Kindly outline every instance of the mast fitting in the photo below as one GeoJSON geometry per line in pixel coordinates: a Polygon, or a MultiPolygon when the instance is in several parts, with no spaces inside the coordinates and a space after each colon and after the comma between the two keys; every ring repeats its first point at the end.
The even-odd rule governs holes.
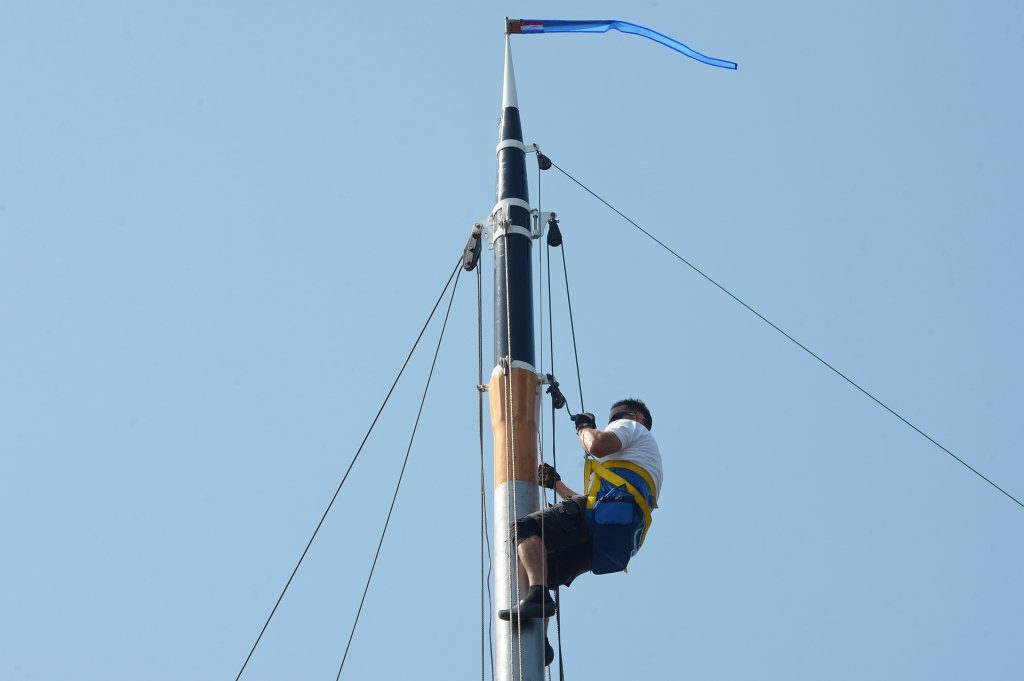
{"type": "Polygon", "coordinates": [[[532,146],[534,151],[537,155],[538,168],[543,171],[552,168],[552,163],[550,158],[541,152],[539,145],[534,143],[532,146]]]}
{"type": "Polygon", "coordinates": [[[558,221],[555,214],[551,213],[547,223],[548,228],[547,245],[551,247],[558,247],[562,245],[562,237],[558,221]]]}
{"type": "Polygon", "coordinates": [[[462,266],[467,271],[473,271],[478,266],[481,254],[481,237],[483,229],[481,223],[476,223],[473,227],[471,234],[464,249],[462,260],[462,266]]]}
{"type": "Polygon", "coordinates": [[[551,226],[553,222],[557,228],[557,215],[555,212],[541,211],[535,209],[530,211],[534,222],[532,238],[539,239],[545,235],[545,229],[551,226]]]}
{"type": "Polygon", "coordinates": [[[535,145],[529,146],[517,139],[507,139],[499,142],[496,146],[496,153],[508,148],[513,148],[518,149],[526,153],[533,153],[535,145]]]}
{"type": "Polygon", "coordinates": [[[552,374],[545,374],[541,382],[549,385],[545,392],[551,396],[553,408],[557,410],[566,406],[566,398],[560,390],[558,381],[554,377],[552,374]]]}
{"type": "MultiPolygon", "coordinates": [[[[498,239],[509,234],[518,234],[536,240],[543,238],[549,229],[557,230],[557,214],[553,212],[531,209],[527,201],[515,198],[506,198],[496,203],[490,215],[482,221],[474,224],[474,233],[464,251],[463,266],[468,270],[473,269],[468,265],[469,249],[478,228],[486,242],[489,249],[493,249],[494,242],[498,239]],[[518,207],[529,211],[533,223],[532,228],[522,225],[512,224],[506,216],[510,207],[518,207]]],[[[561,245],[561,236],[559,232],[556,244],[552,243],[549,235],[549,245],[561,245]]]]}

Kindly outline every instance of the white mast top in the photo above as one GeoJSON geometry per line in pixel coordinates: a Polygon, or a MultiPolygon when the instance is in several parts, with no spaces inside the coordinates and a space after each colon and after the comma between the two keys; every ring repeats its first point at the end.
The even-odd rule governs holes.
{"type": "Polygon", "coordinates": [[[504,82],[503,91],[502,108],[513,107],[518,108],[518,104],[513,66],[510,43],[510,36],[506,34],[504,73],[504,82]]]}

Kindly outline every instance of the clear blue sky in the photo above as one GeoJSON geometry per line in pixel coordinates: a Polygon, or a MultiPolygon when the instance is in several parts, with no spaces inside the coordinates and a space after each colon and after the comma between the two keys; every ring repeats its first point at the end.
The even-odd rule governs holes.
{"type": "MultiPolygon", "coordinates": [[[[563,3],[214,3],[187,0],[171,3],[6,2],[0,14],[0,680],[232,680],[470,231],[492,206],[504,16],[625,19],[662,31],[708,54],[740,62],[736,73],[703,66],[647,41],[625,35],[516,37],[513,44],[525,133],[563,166],[761,311],[1018,497],[1024,496],[1022,320],[1024,11],[1019,2],[563,3]]],[[[588,408],[598,412],[627,393],[649,402],[666,462],[666,483],[649,541],[626,575],[581,578],[564,596],[564,644],[570,678],[613,678],[631,669],[651,678],[816,680],[1017,678],[1024,663],[1023,510],[833,375],[553,171],[543,176],[543,205],[563,219],[588,408]]],[[[348,661],[345,678],[472,678],[479,673],[479,548],[474,285],[464,278],[388,539],[348,661]]],[[[243,678],[333,679],[401,461],[430,357],[418,355],[243,678]]],[[[574,396],[567,325],[558,319],[556,369],[574,396]]],[[[566,478],[582,474],[572,434],[564,422],[558,440],[566,478]]]]}

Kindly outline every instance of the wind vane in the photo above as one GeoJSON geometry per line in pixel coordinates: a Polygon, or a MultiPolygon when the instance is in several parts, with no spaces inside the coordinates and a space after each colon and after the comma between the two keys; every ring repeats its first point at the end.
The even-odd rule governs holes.
{"type": "Polygon", "coordinates": [[[707,56],[670,37],[648,28],[620,20],[562,20],[540,19],[506,19],[506,34],[572,33],[604,33],[613,29],[625,33],[645,37],[698,61],[709,65],[733,70],[737,69],[737,64],[734,62],[707,56]]]}

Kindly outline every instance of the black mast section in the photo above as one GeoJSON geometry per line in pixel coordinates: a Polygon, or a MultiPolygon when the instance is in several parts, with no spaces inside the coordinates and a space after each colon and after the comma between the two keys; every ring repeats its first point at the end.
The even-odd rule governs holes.
{"type": "MultiPolygon", "coordinates": [[[[517,231],[513,227],[520,227],[528,233],[532,230],[530,211],[520,205],[507,204],[502,214],[508,221],[508,230],[503,237],[494,241],[494,325],[495,365],[504,357],[534,366],[535,358],[532,298],[532,238],[517,231]]],[[[513,90],[512,100],[506,95],[499,125],[499,142],[514,141],[520,143],[503,146],[497,153],[497,182],[496,199],[499,204],[505,199],[515,199],[528,204],[528,184],[520,114],[513,90]]]]}

